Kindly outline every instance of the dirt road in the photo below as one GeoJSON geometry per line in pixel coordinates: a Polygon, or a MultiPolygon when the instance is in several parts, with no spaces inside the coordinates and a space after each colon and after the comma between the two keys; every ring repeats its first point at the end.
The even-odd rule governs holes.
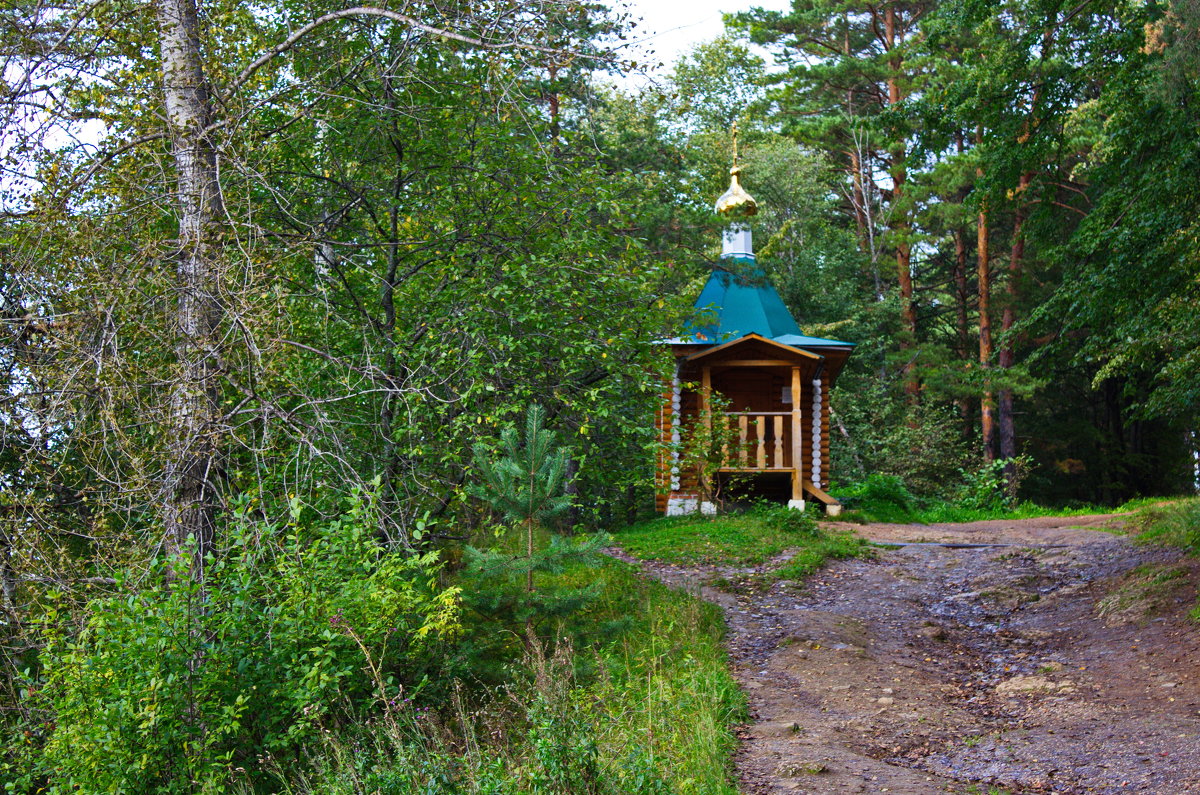
{"type": "Polygon", "coordinates": [[[835,563],[803,583],[777,582],[764,591],[743,581],[755,571],[643,564],[658,578],[693,589],[726,608],[731,658],[751,705],[753,722],[745,728],[737,769],[746,793],[1164,793],[1200,793],[1200,627],[1185,618],[1200,578],[1198,562],[1093,529],[1111,517],[1078,517],[936,526],[843,526],[874,540],[1014,545],[952,548],[924,544],[881,550],[876,559],[835,563]]]}

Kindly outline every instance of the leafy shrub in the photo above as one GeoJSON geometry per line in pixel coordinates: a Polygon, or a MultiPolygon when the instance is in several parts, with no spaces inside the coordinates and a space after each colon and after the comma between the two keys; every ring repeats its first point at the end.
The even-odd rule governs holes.
{"type": "Polygon", "coordinates": [[[921,498],[949,498],[959,480],[958,472],[978,458],[962,438],[960,419],[952,407],[928,403],[913,405],[902,394],[890,390],[876,381],[847,372],[834,389],[831,401],[836,432],[831,434],[831,469],[839,479],[863,481],[875,473],[899,477],[910,493],[921,498]]]}
{"type": "Polygon", "coordinates": [[[1014,508],[1017,504],[1016,495],[1020,485],[1033,463],[1032,457],[1023,455],[1012,459],[1000,459],[992,461],[973,471],[961,470],[962,484],[956,493],[953,502],[955,506],[970,510],[1000,511],[1014,508]],[[1012,483],[1009,479],[1009,470],[1013,473],[1012,483]]]}
{"type": "Polygon", "coordinates": [[[183,568],[167,579],[171,563],[159,561],[136,591],[120,583],[113,595],[92,600],[80,631],[48,623],[42,690],[36,698],[55,723],[34,770],[53,792],[189,792],[222,790],[234,766],[253,767],[258,754],[292,752],[317,734],[319,722],[340,702],[387,713],[398,709],[409,689],[418,686],[435,645],[459,630],[457,589],[439,587],[437,555],[385,549],[375,542],[371,503],[356,494],[345,517],[308,527],[300,525],[298,511],[284,528],[249,521],[245,510],[231,531],[230,547],[220,559],[210,559],[204,584],[191,581],[183,568]]]}
{"type": "Polygon", "coordinates": [[[862,480],[837,490],[837,496],[851,508],[875,519],[883,521],[905,521],[916,508],[916,499],[899,476],[877,473],[872,473],[862,480]]]}

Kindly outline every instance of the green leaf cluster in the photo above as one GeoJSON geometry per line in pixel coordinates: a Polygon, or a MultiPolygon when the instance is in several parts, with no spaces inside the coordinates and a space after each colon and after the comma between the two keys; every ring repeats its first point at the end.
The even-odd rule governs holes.
{"type": "Polygon", "coordinates": [[[253,521],[250,503],[244,504],[230,550],[209,566],[204,584],[179,576],[164,581],[161,564],[147,584],[127,575],[113,595],[91,600],[76,633],[63,613],[43,619],[46,646],[23,707],[48,718],[32,728],[38,738],[8,743],[19,754],[16,768],[5,762],[18,788],[42,787],[47,791],[170,792],[225,791],[235,767],[248,771],[246,781],[260,783],[263,757],[292,754],[317,739],[331,717],[345,708],[365,714],[406,711],[439,666],[437,651],[460,631],[459,590],[440,583],[437,555],[382,549],[376,542],[369,500],[360,494],[347,498],[345,515],[331,522],[294,522],[282,527],[253,521]]]}

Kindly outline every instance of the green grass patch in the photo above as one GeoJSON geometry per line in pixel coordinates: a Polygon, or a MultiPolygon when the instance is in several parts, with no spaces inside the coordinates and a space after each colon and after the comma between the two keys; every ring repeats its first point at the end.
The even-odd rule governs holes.
{"type": "Polygon", "coordinates": [[[630,554],[640,559],[680,564],[722,564],[740,566],[760,565],[789,550],[795,553],[777,569],[760,574],[756,579],[760,584],[782,579],[800,579],[814,572],[831,559],[841,559],[872,554],[869,545],[854,534],[822,531],[810,516],[783,507],[756,507],[744,513],[709,517],[697,515],[654,519],[636,524],[616,534],[616,541],[630,554]]]}
{"type": "Polygon", "coordinates": [[[873,550],[866,541],[850,533],[822,533],[820,537],[814,539],[799,548],[791,559],[781,567],[770,572],[770,578],[777,580],[797,580],[808,576],[822,567],[828,560],[861,557],[873,554],[873,550]]]}
{"type": "MultiPolygon", "coordinates": [[[[1144,505],[1128,520],[1126,531],[1134,536],[1138,541],[1182,548],[1191,556],[1200,556],[1200,498],[1190,497],[1167,501],[1155,501],[1144,505]]],[[[1189,615],[1193,620],[1200,621],[1200,599],[1189,615]]]]}
{"type": "Polygon", "coordinates": [[[1184,548],[1192,555],[1200,555],[1200,498],[1182,498],[1177,500],[1152,502],[1141,507],[1128,522],[1128,532],[1134,534],[1137,540],[1184,548]]]}
{"type": "Polygon", "coordinates": [[[1187,585],[1188,570],[1185,566],[1165,564],[1143,564],[1133,569],[1122,578],[1121,584],[1097,604],[1097,614],[1115,623],[1139,621],[1161,613],[1169,608],[1173,595],[1181,588],[1187,585]]]}
{"type": "Polygon", "coordinates": [[[617,533],[615,538],[628,553],[640,559],[679,564],[716,563],[735,565],[758,565],[805,540],[801,535],[768,524],[758,515],[748,513],[737,515],[724,515],[709,517],[695,515],[654,519],[638,523],[617,533]]]}

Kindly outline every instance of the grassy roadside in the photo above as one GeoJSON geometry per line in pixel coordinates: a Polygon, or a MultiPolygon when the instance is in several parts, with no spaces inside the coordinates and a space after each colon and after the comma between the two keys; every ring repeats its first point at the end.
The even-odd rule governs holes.
{"type": "Polygon", "coordinates": [[[1190,554],[1200,556],[1200,498],[1184,498],[1171,501],[1158,501],[1142,506],[1128,521],[1128,531],[1141,541],[1183,548],[1190,554]]]}
{"type": "Polygon", "coordinates": [[[1069,508],[1058,508],[1043,506],[1028,502],[1019,504],[1011,508],[980,508],[941,502],[924,506],[912,505],[904,506],[891,503],[870,503],[848,509],[843,515],[842,521],[858,523],[879,523],[923,524],[958,523],[991,520],[1012,520],[1045,517],[1068,517],[1115,513],[1128,513],[1137,509],[1141,501],[1115,508],[1093,505],[1074,506],[1069,508]]]}
{"type": "MultiPolygon", "coordinates": [[[[1191,557],[1200,557],[1200,498],[1193,497],[1169,501],[1159,501],[1142,506],[1127,522],[1126,532],[1134,536],[1137,541],[1181,548],[1191,557]]],[[[1182,576],[1182,570],[1175,569],[1158,574],[1159,582],[1153,584],[1163,584],[1182,576]],[[1174,577],[1169,576],[1173,570],[1174,577]]],[[[1191,619],[1200,622],[1200,593],[1197,593],[1197,605],[1190,612],[1191,619]]]]}
{"type": "Polygon", "coordinates": [[[846,500],[847,508],[841,520],[854,523],[888,523],[921,524],[957,523],[992,520],[1014,520],[1044,517],[1066,517],[1105,514],[1129,514],[1161,502],[1161,498],[1144,498],[1132,500],[1117,507],[1088,504],[1065,507],[1049,507],[1029,502],[1007,505],[1002,501],[982,505],[976,502],[932,501],[921,500],[908,493],[901,484],[889,482],[884,478],[877,478],[851,488],[835,491],[836,495],[846,500]]]}
{"type": "Polygon", "coordinates": [[[295,765],[276,770],[280,792],[344,795],[494,795],[524,793],[554,795],[736,795],[731,758],[737,742],[731,728],[745,719],[745,700],[729,672],[722,640],[724,625],[717,607],[638,575],[630,565],[608,559],[599,566],[573,566],[540,582],[538,587],[569,589],[591,584],[599,595],[562,627],[564,637],[576,635],[578,626],[615,627],[603,642],[575,643],[565,639],[551,646],[535,647],[512,665],[509,683],[490,695],[455,696],[452,703],[397,720],[376,720],[363,724],[354,734],[330,735],[300,772],[295,765]]]}
{"type": "Polygon", "coordinates": [[[606,670],[589,691],[597,706],[597,740],[606,757],[618,765],[636,747],[652,761],[674,792],[713,795],[734,795],[738,791],[732,782],[732,755],[737,743],[731,728],[746,719],[745,699],[729,671],[723,640],[725,626],[718,607],[639,575],[627,564],[612,560],[598,570],[577,570],[564,576],[602,582],[601,596],[583,619],[599,622],[628,618],[629,626],[601,654],[606,670]]]}

